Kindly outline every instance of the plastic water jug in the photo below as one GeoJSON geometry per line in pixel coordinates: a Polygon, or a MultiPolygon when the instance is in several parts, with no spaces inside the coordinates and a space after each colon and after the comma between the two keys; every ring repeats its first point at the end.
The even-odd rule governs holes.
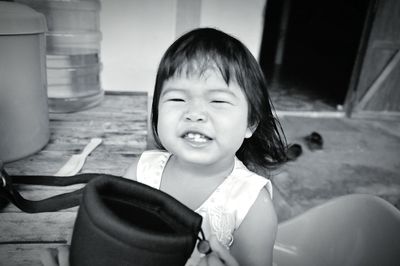
{"type": "Polygon", "coordinates": [[[100,47],[101,37],[99,13],[101,6],[99,0],[16,0],[17,2],[25,4],[44,14],[47,21],[48,32],[46,33],[47,51],[47,80],[48,86],[49,108],[51,112],[72,112],[89,108],[96,105],[102,100],[104,92],[101,87],[100,71],[101,73],[100,47]]]}

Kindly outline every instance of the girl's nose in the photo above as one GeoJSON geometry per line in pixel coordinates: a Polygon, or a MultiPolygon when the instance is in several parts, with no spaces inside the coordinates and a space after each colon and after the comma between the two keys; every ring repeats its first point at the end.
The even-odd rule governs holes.
{"type": "Polygon", "coordinates": [[[206,121],[206,115],[205,115],[201,113],[197,113],[191,112],[192,113],[188,113],[185,117],[186,120],[193,122],[202,122],[206,121]]]}
{"type": "Polygon", "coordinates": [[[186,113],[185,114],[185,120],[192,122],[203,122],[207,121],[208,118],[206,110],[201,105],[197,104],[191,104],[186,113]]]}

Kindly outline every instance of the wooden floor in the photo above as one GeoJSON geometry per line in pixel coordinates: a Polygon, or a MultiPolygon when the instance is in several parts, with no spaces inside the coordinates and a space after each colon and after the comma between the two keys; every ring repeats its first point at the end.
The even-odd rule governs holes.
{"type": "MultiPolygon", "coordinates": [[[[87,159],[81,173],[105,173],[119,176],[123,175],[134,157],[138,156],[147,148],[147,118],[148,114],[147,99],[147,93],[112,93],[106,95],[100,105],[90,109],[74,113],[64,114],[50,114],[50,139],[48,143],[40,152],[14,162],[5,164],[5,168],[10,175],[52,175],[57,172],[66,161],[74,154],[80,153],[84,147],[93,137],[102,138],[103,142],[87,159]]],[[[40,252],[45,248],[68,244],[71,238],[77,207],[55,212],[30,214],[22,212],[13,205],[10,204],[0,211],[0,266],[41,265],[40,258],[40,252]]],[[[18,189],[25,198],[32,200],[37,200],[78,189],[83,185],[75,185],[66,187],[28,186],[19,186],[18,189]]]]}

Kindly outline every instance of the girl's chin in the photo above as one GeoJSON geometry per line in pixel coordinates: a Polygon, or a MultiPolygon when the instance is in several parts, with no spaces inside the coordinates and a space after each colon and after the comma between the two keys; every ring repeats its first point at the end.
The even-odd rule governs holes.
{"type": "Polygon", "coordinates": [[[198,165],[203,165],[205,166],[215,164],[218,160],[216,154],[212,152],[204,150],[201,151],[197,150],[193,151],[187,150],[183,151],[178,151],[174,153],[178,158],[178,159],[183,161],[187,163],[198,165]]]}
{"type": "Polygon", "coordinates": [[[207,150],[199,151],[200,150],[193,151],[189,151],[187,150],[174,153],[178,159],[179,160],[188,164],[193,164],[194,166],[209,167],[218,167],[225,164],[226,163],[229,156],[224,156],[217,151],[215,150],[209,149],[211,150],[207,150]]]}

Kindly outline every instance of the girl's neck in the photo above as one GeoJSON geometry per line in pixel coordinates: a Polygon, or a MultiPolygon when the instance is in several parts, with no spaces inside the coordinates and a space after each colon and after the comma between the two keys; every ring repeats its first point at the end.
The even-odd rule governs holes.
{"type": "Polygon", "coordinates": [[[184,161],[179,160],[176,156],[172,155],[169,160],[164,170],[160,188],[162,191],[166,192],[180,201],[193,210],[197,210],[223,182],[232,172],[235,164],[235,159],[225,160],[224,164],[219,163],[217,167],[213,165],[198,165],[189,164],[184,161]]]}
{"type": "Polygon", "coordinates": [[[234,157],[225,160],[212,165],[206,165],[192,164],[192,163],[180,160],[177,156],[172,155],[169,162],[169,166],[173,172],[179,173],[183,176],[188,179],[197,179],[201,178],[202,180],[207,179],[215,179],[219,180],[224,179],[231,173],[235,165],[235,161],[234,157]]]}

